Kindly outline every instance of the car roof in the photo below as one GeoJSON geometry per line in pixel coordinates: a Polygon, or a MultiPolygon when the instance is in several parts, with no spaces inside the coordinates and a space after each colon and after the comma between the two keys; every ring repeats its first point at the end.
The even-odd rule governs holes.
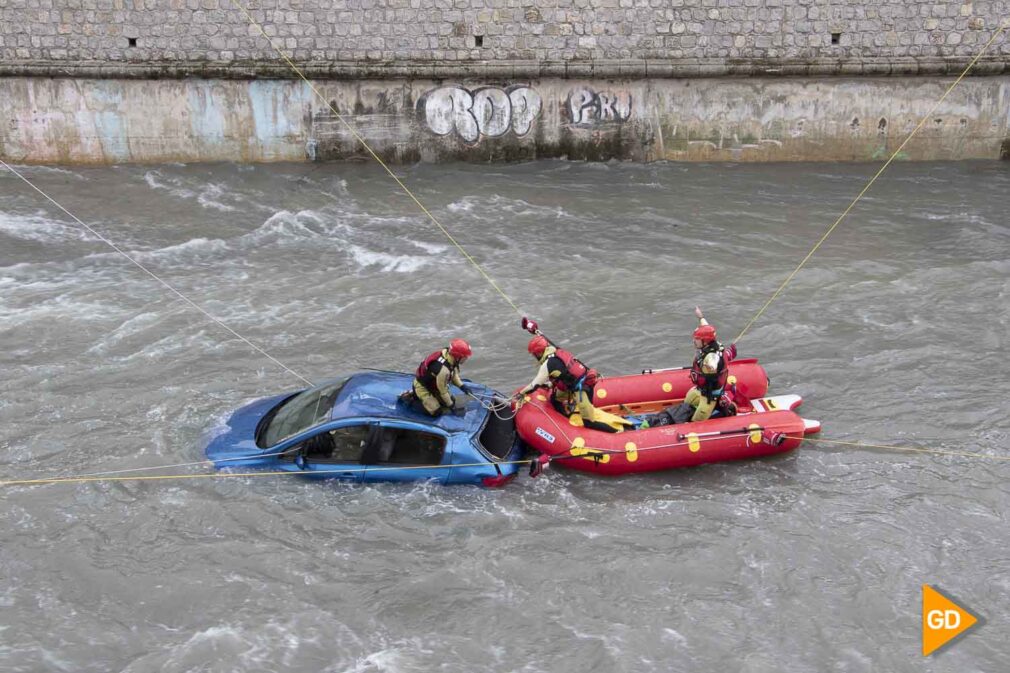
{"type": "MultiPolygon", "coordinates": [[[[475,431],[480,428],[487,413],[475,400],[469,398],[465,417],[446,414],[434,418],[423,412],[417,411],[398,401],[400,394],[412,390],[413,375],[401,372],[381,371],[365,371],[349,376],[335,400],[331,416],[331,422],[347,418],[370,417],[378,419],[398,419],[435,427],[449,433],[464,431],[475,431]]],[[[494,392],[478,384],[472,384],[476,390],[494,392]]]]}

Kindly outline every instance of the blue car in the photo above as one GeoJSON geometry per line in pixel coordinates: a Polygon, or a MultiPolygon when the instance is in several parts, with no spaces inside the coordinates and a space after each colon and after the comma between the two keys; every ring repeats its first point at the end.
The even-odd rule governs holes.
{"type": "MultiPolygon", "coordinates": [[[[293,472],[312,477],[338,478],[354,481],[402,481],[433,480],[446,484],[481,484],[491,487],[502,486],[517,475],[525,449],[516,432],[508,406],[496,415],[470,397],[463,415],[448,414],[433,418],[399,400],[401,393],[411,389],[413,375],[399,372],[370,371],[328,381],[303,391],[256,400],[232,413],[225,431],[212,439],[205,452],[216,467],[255,467],[293,472]]],[[[468,381],[467,386],[476,397],[490,401],[496,391],[468,381]]]]}

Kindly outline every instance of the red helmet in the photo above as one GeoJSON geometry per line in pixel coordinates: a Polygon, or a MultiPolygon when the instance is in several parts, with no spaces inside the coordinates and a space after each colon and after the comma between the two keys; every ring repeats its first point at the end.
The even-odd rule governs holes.
{"type": "Polygon", "coordinates": [[[701,325],[694,331],[693,336],[694,339],[699,340],[704,344],[709,343],[716,340],[716,330],[714,326],[710,325],[701,325]]]}
{"type": "Polygon", "coordinates": [[[528,352],[536,358],[540,358],[543,354],[549,345],[548,339],[541,335],[536,335],[529,341],[528,348],[528,352]]]}
{"type": "Polygon", "coordinates": [[[449,345],[448,351],[450,356],[457,361],[459,361],[468,358],[472,355],[472,350],[468,342],[462,339],[453,339],[449,345]]]}

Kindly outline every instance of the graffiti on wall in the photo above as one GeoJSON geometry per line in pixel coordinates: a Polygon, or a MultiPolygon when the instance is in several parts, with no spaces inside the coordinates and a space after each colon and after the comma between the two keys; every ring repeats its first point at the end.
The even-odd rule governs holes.
{"type": "Polygon", "coordinates": [[[475,143],[482,137],[500,137],[511,131],[519,136],[527,135],[542,108],[542,99],[535,90],[527,86],[519,85],[506,88],[484,87],[472,90],[456,85],[439,87],[423,95],[418,102],[418,113],[430,130],[439,136],[455,133],[467,143],[475,143]]]}
{"type": "Polygon", "coordinates": [[[599,92],[588,87],[581,87],[570,91],[566,106],[569,118],[573,125],[588,127],[603,123],[623,123],[630,119],[632,112],[632,98],[629,92],[599,92]]]}

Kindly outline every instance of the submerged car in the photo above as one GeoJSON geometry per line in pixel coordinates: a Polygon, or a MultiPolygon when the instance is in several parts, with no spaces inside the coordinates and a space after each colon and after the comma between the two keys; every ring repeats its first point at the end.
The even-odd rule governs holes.
{"type": "MultiPolygon", "coordinates": [[[[224,432],[211,439],[205,454],[218,467],[254,467],[293,472],[312,477],[365,481],[400,481],[433,480],[446,484],[480,484],[491,487],[502,486],[517,475],[525,448],[507,411],[492,414],[478,399],[469,398],[462,415],[448,414],[433,418],[400,400],[401,393],[410,390],[414,375],[399,372],[369,371],[325,382],[305,390],[257,400],[231,413],[224,432]]],[[[497,393],[490,388],[468,381],[467,386],[476,398],[490,401],[497,393]]]]}

